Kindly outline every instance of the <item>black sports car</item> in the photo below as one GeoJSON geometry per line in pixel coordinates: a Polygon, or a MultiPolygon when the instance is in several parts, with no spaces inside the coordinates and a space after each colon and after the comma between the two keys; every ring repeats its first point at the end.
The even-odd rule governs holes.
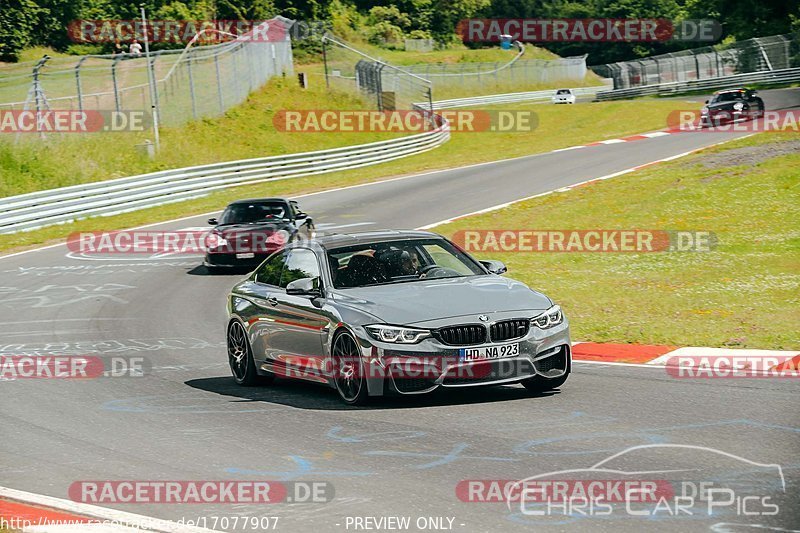
{"type": "Polygon", "coordinates": [[[215,226],[206,237],[206,251],[204,265],[212,271],[221,267],[256,267],[270,255],[292,241],[313,236],[314,226],[312,218],[301,210],[296,201],[280,198],[238,200],[228,205],[219,219],[211,218],[208,223],[215,226]]]}
{"type": "Polygon", "coordinates": [[[749,120],[763,117],[765,109],[764,103],[755,90],[738,88],[724,90],[716,92],[710,100],[706,100],[706,104],[701,111],[701,126],[708,127],[733,122],[739,120],[749,120]]]}

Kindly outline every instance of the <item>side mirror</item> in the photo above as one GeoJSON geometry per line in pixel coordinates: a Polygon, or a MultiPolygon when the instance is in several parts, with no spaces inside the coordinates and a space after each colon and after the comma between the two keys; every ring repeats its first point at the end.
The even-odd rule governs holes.
{"type": "Polygon", "coordinates": [[[207,221],[208,224],[211,225],[217,225],[218,223],[217,219],[215,218],[209,218],[207,221]]]}
{"type": "Polygon", "coordinates": [[[286,288],[286,294],[291,295],[317,297],[321,296],[321,292],[318,286],[319,278],[315,277],[313,278],[300,278],[289,283],[286,288]]]}
{"type": "Polygon", "coordinates": [[[481,260],[480,262],[490,273],[498,275],[505,273],[508,270],[506,266],[503,262],[495,260],[481,260]]]}
{"type": "Polygon", "coordinates": [[[708,104],[709,102],[708,98],[707,100],[706,98],[705,103],[708,104]]]}

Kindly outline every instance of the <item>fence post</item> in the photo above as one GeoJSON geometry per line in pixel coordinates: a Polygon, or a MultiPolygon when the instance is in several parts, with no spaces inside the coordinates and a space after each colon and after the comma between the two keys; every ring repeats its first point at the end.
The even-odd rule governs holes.
{"type": "Polygon", "coordinates": [[[83,112],[82,91],[81,79],[80,74],[80,70],[82,63],[88,58],[85,56],[80,59],[75,68],[76,86],[77,92],[78,108],[80,112],[83,112]]]}
{"type": "Polygon", "coordinates": [[[327,54],[327,35],[323,35],[322,42],[322,49],[323,61],[325,77],[326,84],[326,88],[330,88],[329,73],[328,69],[327,54]]]}
{"type": "MultiPolygon", "coordinates": [[[[148,67],[152,73],[153,87],[153,92],[154,100],[150,103],[153,107],[154,112],[157,117],[161,117],[159,101],[160,103],[159,97],[158,80],[156,76],[155,63],[158,57],[159,53],[151,54],[152,58],[148,67]]],[[[154,122],[156,120],[154,117],[154,122]]]]}
{"type": "Polygon", "coordinates": [[[198,118],[196,103],[196,98],[195,91],[192,68],[193,58],[191,51],[187,58],[187,65],[189,84],[192,110],[193,120],[198,118]]]}
{"type": "Polygon", "coordinates": [[[377,74],[375,82],[376,82],[377,96],[377,105],[379,111],[383,111],[382,86],[382,71],[384,67],[384,63],[379,63],[376,68],[377,74]]]}
{"type": "Polygon", "coordinates": [[[118,85],[116,71],[117,65],[119,60],[119,56],[115,56],[112,61],[112,79],[116,111],[119,112],[120,110],[120,103],[118,85]]]}
{"type": "Polygon", "coordinates": [[[215,52],[214,59],[215,67],[217,84],[218,94],[218,98],[220,113],[224,113],[224,99],[222,89],[220,70],[219,63],[219,56],[215,52]]]}

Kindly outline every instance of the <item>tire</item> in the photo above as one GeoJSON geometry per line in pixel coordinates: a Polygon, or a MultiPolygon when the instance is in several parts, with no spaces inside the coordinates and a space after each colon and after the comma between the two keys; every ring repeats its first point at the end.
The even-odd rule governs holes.
{"type": "Polygon", "coordinates": [[[537,375],[522,381],[522,385],[531,392],[538,393],[546,392],[562,386],[566,381],[569,375],[569,371],[562,376],[557,378],[547,378],[537,375]]]}
{"type": "Polygon", "coordinates": [[[333,364],[335,383],[337,392],[344,403],[355,406],[367,404],[369,399],[365,377],[364,365],[358,344],[354,337],[347,331],[342,331],[335,336],[332,345],[331,355],[333,364]]]}
{"type": "Polygon", "coordinates": [[[226,337],[229,364],[234,380],[238,385],[245,386],[252,386],[270,383],[274,380],[274,376],[260,376],[257,371],[255,365],[250,344],[244,326],[237,320],[233,320],[228,325],[226,337]]]}

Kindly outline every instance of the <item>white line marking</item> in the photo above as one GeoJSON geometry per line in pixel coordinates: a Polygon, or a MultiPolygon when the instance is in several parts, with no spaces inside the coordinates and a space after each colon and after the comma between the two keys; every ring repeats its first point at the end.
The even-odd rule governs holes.
{"type": "Polygon", "coordinates": [[[316,226],[319,229],[329,230],[360,226],[371,225],[375,225],[375,222],[362,222],[360,223],[356,223],[337,225],[332,224],[328,225],[321,224],[316,226]]]}
{"type": "Polygon", "coordinates": [[[623,139],[611,139],[609,140],[599,141],[599,144],[614,144],[628,142],[623,139]]]}
{"type": "Polygon", "coordinates": [[[668,132],[662,131],[659,131],[655,132],[642,134],[642,136],[651,138],[669,135],[671,134],[668,132]]]}
{"type": "Polygon", "coordinates": [[[632,172],[653,164],[665,162],[684,157],[695,152],[703,150],[730,142],[736,140],[747,138],[755,134],[751,134],[746,136],[729,139],[716,143],[702,147],[697,148],[677,155],[653,161],[600,177],[587,179],[587,180],[554,191],[550,191],[519,199],[514,200],[469,213],[458,215],[454,217],[416,228],[418,230],[426,230],[431,229],[437,226],[447,224],[459,219],[503,209],[512,205],[556,192],[560,192],[566,189],[571,189],[590,182],[609,179],[632,172]]]}

